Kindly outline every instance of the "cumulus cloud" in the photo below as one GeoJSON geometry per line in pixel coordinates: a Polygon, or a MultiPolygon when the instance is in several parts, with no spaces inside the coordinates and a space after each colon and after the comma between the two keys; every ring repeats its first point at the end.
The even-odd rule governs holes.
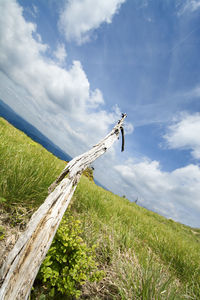
{"type": "Polygon", "coordinates": [[[167,134],[164,137],[166,140],[169,148],[174,149],[186,149],[191,150],[191,152],[192,156],[196,159],[200,159],[200,140],[199,136],[200,128],[200,113],[196,113],[191,115],[184,113],[186,114],[182,114],[180,118],[174,122],[171,126],[169,126],[167,134]]]}
{"type": "Polygon", "coordinates": [[[54,54],[54,55],[58,62],[59,63],[62,65],[65,61],[67,57],[66,49],[65,48],[64,44],[58,44],[57,48],[56,49],[53,54],[54,54]]]}
{"type": "Polygon", "coordinates": [[[165,216],[181,222],[195,226],[199,226],[200,200],[199,201],[200,189],[200,167],[192,164],[182,168],[177,169],[171,172],[163,172],[158,161],[145,160],[138,163],[129,160],[122,165],[116,165],[115,169],[121,177],[122,187],[127,193],[125,194],[133,200],[138,197],[140,204],[165,216]],[[191,222],[191,213],[194,219],[191,222]]]}
{"type": "Polygon", "coordinates": [[[61,68],[53,61],[44,58],[45,50],[46,52],[48,46],[34,39],[33,35],[36,31],[36,24],[26,22],[23,17],[21,8],[15,1],[3,1],[0,3],[1,11],[5,13],[1,15],[0,22],[0,43],[1,47],[0,58],[0,66],[3,71],[17,83],[25,88],[33,97],[35,101],[46,106],[45,108],[50,109],[54,108],[53,103],[62,106],[68,111],[76,110],[77,107],[82,108],[86,105],[90,97],[90,86],[86,75],[79,61],[74,61],[72,66],[67,70],[61,68]]]}
{"type": "Polygon", "coordinates": [[[97,107],[101,104],[104,104],[104,101],[103,96],[100,90],[98,89],[95,90],[95,91],[91,93],[90,101],[91,103],[91,107],[97,107]]]}
{"type": "MultiPolygon", "coordinates": [[[[102,93],[99,89],[92,90],[88,78],[79,61],[74,61],[71,66],[64,68],[59,64],[65,57],[64,47],[57,56],[56,60],[51,60],[46,56],[46,52],[49,47],[42,42],[42,37],[36,40],[37,28],[35,24],[25,21],[22,8],[13,0],[0,1],[0,70],[0,97],[12,106],[17,111],[63,149],[72,156],[80,154],[105,136],[113,123],[120,117],[120,110],[117,105],[109,112],[102,108],[104,101],[102,93]]],[[[141,162],[134,162],[130,160],[121,165],[117,164],[119,160],[114,149],[120,145],[116,144],[106,156],[103,164],[98,163],[100,173],[99,178],[104,178],[104,183],[109,181],[111,189],[127,196],[131,200],[138,196],[143,204],[148,207],[168,216],[184,222],[189,223],[189,216],[190,211],[199,213],[199,202],[198,198],[200,183],[200,171],[198,166],[190,165],[184,168],[168,173],[161,170],[158,162],[146,160],[141,162]]],[[[192,150],[193,155],[198,156],[197,152],[199,145],[196,138],[196,126],[188,124],[198,123],[200,118],[198,114],[191,116],[186,116],[174,124],[169,131],[168,136],[169,145],[176,147],[186,147],[192,150]],[[179,127],[182,128],[182,124],[191,131],[194,136],[191,140],[183,134],[179,127]],[[173,136],[176,132],[180,136],[179,143],[175,143],[173,136]]],[[[122,2],[108,2],[113,4],[115,13],[122,2]]],[[[126,126],[126,133],[131,133],[134,127],[130,124],[126,126]]],[[[103,22],[111,21],[114,12],[105,18],[103,22]]],[[[89,31],[81,31],[79,39],[89,31]]],[[[193,220],[195,226],[199,221],[193,220]]],[[[81,1],[76,1],[79,6],[81,1]]],[[[69,6],[75,2],[71,1],[69,6]]],[[[96,27],[92,26],[89,30],[96,27]]]]}
{"type": "Polygon", "coordinates": [[[89,145],[94,144],[108,132],[110,125],[117,121],[118,116],[114,110],[110,112],[101,108],[104,103],[103,95],[99,89],[91,90],[89,81],[80,61],[74,61],[71,66],[64,68],[59,64],[66,58],[66,51],[62,44],[58,46],[57,51],[53,54],[56,56],[56,60],[49,59],[45,52],[51,50],[48,45],[44,44],[41,39],[34,39],[37,35],[37,28],[35,24],[26,21],[23,16],[23,10],[16,1],[12,0],[0,1],[0,8],[1,12],[0,19],[0,69],[6,76],[2,76],[2,83],[4,91],[9,84],[11,88],[4,98],[15,107],[17,107],[13,100],[20,102],[27,110],[26,118],[32,114],[35,118],[31,117],[32,123],[37,125],[46,135],[52,139],[63,148],[72,156],[79,154],[87,149],[89,145]],[[23,95],[20,100],[16,94],[23,95]],[[11,92],[12,87],[16,92],[11,92]],[[20,86],[23,92],[19,91],[20,86]]]}
{"type": "Polygon", "coordinates": [[[64,34],[67,41],[71,40],[75,40],[79,45],[89,40],[90,34],[92,30],[96,29],[103,23],[111,23],[113,17],[118,11],[122,3],[123,3],[127,0],[95,0],[97,1],[91,0],[69,0],[71,1],[66,1],[65,8],[60,16],[59,25],[60,29],[64,34]]]}

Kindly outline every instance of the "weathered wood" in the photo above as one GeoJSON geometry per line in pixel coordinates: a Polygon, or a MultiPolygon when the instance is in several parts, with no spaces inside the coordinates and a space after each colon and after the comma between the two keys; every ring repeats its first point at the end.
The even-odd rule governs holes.
{"type": "Polygon", "coordinates": [[[81,176],[82,172],[95,160],[100,156],[105,153],[107,149],[111,147],[114,142],[119,136],[126,115],[123,115],[122,118],[109,134],[101,141],[90,150],[83,154],[72,159],[54,183],[50,187],[50,192],[51,192],[45,201],[33,215],[24,233],[20,237],[4,263],[0,272],[1,287],[0,292],[0,300],[22,300],[28,298],[32,285],[42,262],[51,244],[64,213],[68,206],[81,176]],[[63,178],[67,175],[68,173],[68,178],[63,178]],[[56,186],[60,181],[60,185],[56,186]]]}

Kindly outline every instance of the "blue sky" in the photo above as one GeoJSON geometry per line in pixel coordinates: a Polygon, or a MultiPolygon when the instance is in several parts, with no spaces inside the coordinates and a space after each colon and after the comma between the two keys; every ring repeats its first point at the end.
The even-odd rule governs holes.
{"type": "Polygon", "coordinates": [[[128,114],[126,125],[126,144],[124,153],[120,153],[120,141],[104,156],[95,163],[95,178],[105,186],[119,195],[125,195],[131,200],[138,198],[140,204],[167,217],[192,226],[200,227],[200,113],[200,0],[61,0],[32,0],[0,0],[1,13],[0,20],[0,98],[70,155],[75,156],[85,151],[100,139],[105,136],[119,118],[122,111],[128,114]]]}

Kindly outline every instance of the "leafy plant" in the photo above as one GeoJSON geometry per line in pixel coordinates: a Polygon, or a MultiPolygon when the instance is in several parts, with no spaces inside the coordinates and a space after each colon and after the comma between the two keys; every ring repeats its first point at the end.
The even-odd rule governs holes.
{"type": "Polygon", "coordinates": [[[86,167],[86,171],[85,169],[83,173],[84,175],[85,176],[91,181],[94,182],[94,177],[93,173],[94,169],[93,167],[88,167],[87,169],[86,167]]]}
{"type": "Polygon", "coordinates": [[[98,270],[98,266],[95,260],[95,245],[90,248],[85,244],[80,236],[81,234],[81,230],[80,221],[76,219],[68,214],[64,216],[64,217],[46,257],[42,265],[38,275],[39,278],[48,289],[50,297],[54,297],[54,295],[60,293],[64,295],[71,296],[80,297],[81,293],[80,288],[86,281],[98,281],[102,278],[103,272],[98,270]]]}
{"type": "Polygon", "coordinates": [[[0,197],[0,204],[2,204],[6,203],[6,199],[2,197],[0,197]]]}
{"type": "Polygon", "coordinates": [[[5,235],[5,230],[3,226],[0,226],[0,241],[4,239],[5,235]]]}

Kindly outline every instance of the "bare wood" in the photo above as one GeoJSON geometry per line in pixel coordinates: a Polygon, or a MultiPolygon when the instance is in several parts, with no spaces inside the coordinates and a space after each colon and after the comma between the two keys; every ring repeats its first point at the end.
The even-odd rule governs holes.
{"type": "Polygon", "coordinates": [[[0,274],[1,283],[0,298],[2,300],[22,300],[28,298],[33,283],[42,262],[51,244],[58,227],[65,212],[69,204],[83,171],[95,160],[100,156],[105,153],[106,150],[111,147],[114,142],[119,136],[126,115],[123,115],[122,118],[109,134],[101,141],[90,150],[81,155],[76,157],[69,162],[67,166],[56,180],[50,187],[51,192],[44,202],[33,215],[24,233],[19,238],[13,249],[12,249],[2,267],[0,274]],[[67,173],[68,177],[64,178],[67,173]],[[60,181],[60,185],[56,186],[60,181]]]}

